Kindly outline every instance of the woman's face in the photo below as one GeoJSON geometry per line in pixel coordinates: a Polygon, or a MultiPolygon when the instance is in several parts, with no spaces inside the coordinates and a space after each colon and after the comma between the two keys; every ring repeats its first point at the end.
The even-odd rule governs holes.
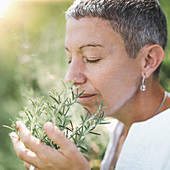
{"type": "Polygon", "coordinates": [[[85,90],[82,97],[77,100],[81,103],[92,112],[96,111],[97,106],[95,102],[100,103],[103,99],[104,105],[108,107],[105,111],[105,116],[114,116],[117,111],[121,111],[127,102],[133,97],[135,93],[138,89],[141,81],[141,69],[140,65],[141,61],[137,58],[135,59],[129,57],[126,51],[124,43],[120,35],[113,30],[109,22],[105,20],[98,18],[90,17],[92,18],[87,17],[77,20],[72,18],[68,19],[66,26],[66,37],[65,42],[66,54],[68,58],[69,64],[69,68],[65,78],[66,81],[75,81],[75,86],[79,86],[79,91],[85,90]]]}

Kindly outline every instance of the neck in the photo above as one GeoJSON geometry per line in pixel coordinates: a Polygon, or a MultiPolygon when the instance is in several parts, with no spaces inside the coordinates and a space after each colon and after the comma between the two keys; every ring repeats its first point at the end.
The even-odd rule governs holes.
{"type": "MultiPolygon", "coordinates": [[[[153,117],[161,104],[164,97],[164,91],[162,87],[160,85],[158,81],[158,80],[151,79],[150,81],[149,79],[146,85],[147,89],[145,92],[140,91],[140,90],[136,92],[130,100],[115,114],[114,113],[114,117],[123,123],[124,123],[125,136],[126,136],[132,124],[136,122],[139,122],[147,120],[153,117]]],[[[165,110],[164,104],[158,114],[164,110],[165,110]]]]}

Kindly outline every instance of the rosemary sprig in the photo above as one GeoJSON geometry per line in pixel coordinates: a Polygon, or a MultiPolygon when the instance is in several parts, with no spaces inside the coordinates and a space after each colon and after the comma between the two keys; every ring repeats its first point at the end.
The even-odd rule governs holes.
{"type": "Polygon", "coordinates": [[[31,108],[25,108],[21,115],[16,119],[16,121],[12,121],[11,127],[4,125],[4,127],[8,128],[15,132],[19,135],[16,126],[16,122],[18,119],[24,123],[34,136],[41,140],[41,142],[46,144],[54,148],[59,149],[59,148],[46,134],[43,129],[44,124],[49,121],[55,124],[60,130],[64,132],[65,136],[73,142],[81,152],[88,151],[85,139],[87,135],[92,134],[97,135],[101,135],[94,131],[97,126],[101,124],[108,124],[104,120],[104,111],[103,102],[98,106],[98,110],[94,113],[90,113],[90,111],[86,108],[85,108],[87,112],[85,116],[81,115],[81,121],[78,126],[75,126],[73,122],[72,123],[72,118],[70,114],[70,108],[76,103],[78,103],[77,100],[83,93],[84,91],[80,93],[78,92],[78,88],[73,89],[73,84],[67,85],[63,83],[65,89],[59,93],[55,90],[49,91],[50,100],[45,101],[44,97],[38,100],[29,98],[31,104],[31,108]]]}

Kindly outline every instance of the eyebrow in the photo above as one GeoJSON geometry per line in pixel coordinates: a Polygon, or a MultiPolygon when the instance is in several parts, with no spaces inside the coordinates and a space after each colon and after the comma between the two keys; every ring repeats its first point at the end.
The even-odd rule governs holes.
{"type": "MultiPolygon", "coordinates": [[[[102,47],[102,45],[98,44],[88,44],[84,45],[83,44],[80,48],[79,46],[79,50],[81,50],[86,47],[102,47]]],[[[68,47],[65,46],[65,49],[70,52],[70,49],[69,51],[68,47]]]]}
{"type": "Polygon", "coordinates": [[[78,48],[81,50],[83,49],[81,48],[90,47],[103,47],[99,44],[88,44],[84,45],[78,48]]]}

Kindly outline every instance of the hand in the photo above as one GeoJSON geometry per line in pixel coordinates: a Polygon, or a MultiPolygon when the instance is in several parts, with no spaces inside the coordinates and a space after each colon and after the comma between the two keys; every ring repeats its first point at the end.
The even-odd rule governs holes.
{"type": "Polygon", "coordinates": [[[48,122],[44,125],[44,129],[46,133],[60,148],[60,150],[57,150],[51,147],[44,144],[38,139],[34,137],[22,122],[17,122],[17,126],[22,142],[21,141],[18,137],[16,133],[12,132],[10,135],[15,151],[17,155],[21,160],[25,161],[25,165],[28,170],[31,164],[32,165],[36,167],[37,169],[42,170],[91,170],[87,161],[72,142],[67,139],[63,133],[53,124],[49,122],[48,122]]]}

